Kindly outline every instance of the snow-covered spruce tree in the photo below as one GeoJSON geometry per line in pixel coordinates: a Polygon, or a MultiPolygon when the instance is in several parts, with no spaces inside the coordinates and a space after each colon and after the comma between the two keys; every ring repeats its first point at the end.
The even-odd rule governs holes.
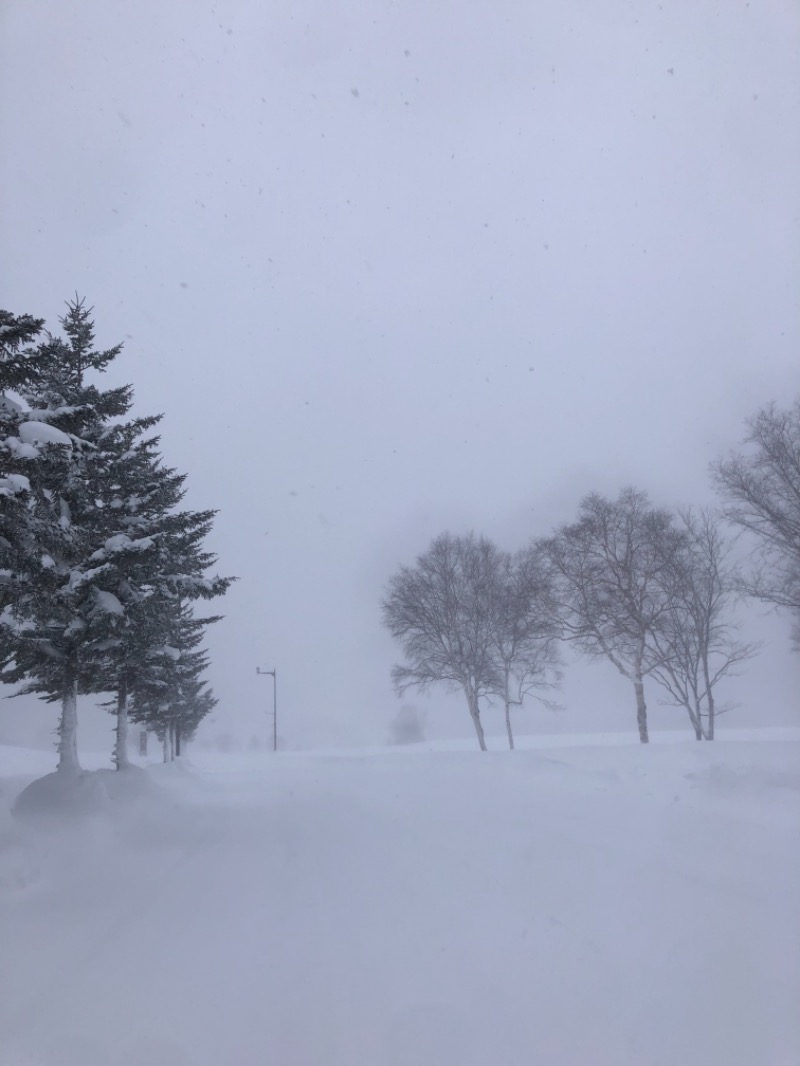
{"type": "Polygon", "coordinates": [[[208,665],[208,654],[201,646],[206,626],[219,620],[221,616],[195,617],[188,603],[173,599],[163,614],[167,624],[166,636],[169,642],[151,649],[151,667],[134,693],[131,708],[131,718],[156,734],[164,746],[165,760],[181,754],[183,744],[191,739],[203,718],[214,709],[217,702],[202,676],[208,665]]]}
{"type": "Polygon", "coordinates": [[[7,391],[14,390],[33,381],[38,376],[40,360],[37,349],[31,346],[41,333],[45,321],[29,315],[14,316],[11,312],[0,309],[0,405],[7,391]]]}
{"type": "Polygon", "coordinates": [[[106,460],[100,505],[104,538],[89,560],[96,567],[97,593],[100,609],[92,612],[84,645],[84,661],[91,670],[93,692],[114,692],[116,719],[115,763],[118,769],[127,766],[128,706],[138,689],[147,687],[164,649],[170,649],[175,627],[175,605],[185,600],[222,596],[233,579],[206,576],[207,569],[217,560],[201,548],[213,522],[215,511],[192,512],[175,510],[185,494],[184,476],[163,465],[158,451],[159,437],[146,434],[160,421],[160,416],[114,425],[103,440],[103,452],[106,460]]]}
{"type": "MultiPolygon", "coordinates": [[[[36,465],[48,448],[35,424],[29,420],[18,390],[31,387],[40,377],[44,360],[41,352],[34,344],[43,329],[43,320],[27,315],[17,316],[0,309],[0,651],[1,681],[9,682],[8,672],[16,666],[15,657],[19,632],[24,623],[24,606],[36,589],[36,577],[42,570],[42,546],[59,540],[63,535],[50,502],[38,491],[40,478],[35,477],[36,465]]],[[[60,446],[72,447],[69,438],[62,437],[60,446]]],[[[51,436],[57,439],[58,435],[54,430],[51,436]]]]}
{"type": "Polygon", "coordinates": [[[132,389],[128,386],[102,391],[86,380],[87,374],[103,372],[121,350],[121,345],[102,352],[95,351],[91,316],[80,299],[69,303],[61,321],[67,340],[49,335],[35,350],[36,373],[15,382],[20,399],[18,443],[10,442],[16,459],[28,464],[27,520],[13,532],[7,552],[13,596],[4,606],[8,624],[3,627],[1,650],[4,682],[22,684],[18,693],[39,693],[48,701],[61,703],[59,730],[59,771],[80,771],[77,752],[77,693],[92,687],[81,655],[90,617],[106,608],[97,579],[103,571],[90,561],[104,517],[97,502],[103,462],[103,439],[111,421],[124,415],[130,407],[132,389]]]}
{"type": "Polygon", "coordinates": [[[161,416],[121,420],[131,406],[131,387],[101,392],[83,379],[87,370],[103,371],[121,349],[95,352],[91,313],[76,299],[61,322],[69,342],[50,337],[22,362],[16,349],[42,325],[34,320],[7,322],[6,344],[16,360],[7,360],[22,403],[6,404],[9,415],[20,424],[19,433],[7,436],[5,450],[37,476],[32,481],[21,474],[6,478],[7,491],[25,500],[16,508],[26,520],[6,542],[3,560],[5,622],[0,637],[4,681],[22,683],[21,692],[36,692],[62,704],[59,768],[77,770],[76,701],[78,693],[114,692],[117,717],[116,761],[118,768],[127,765],[127,709],[129,696],[146,680],[160,649],[169,645],[174,604],[184,599],[211,598],[223,594],[232,579],[205,576],[216,559],[202,548],[216,512],[179,512],[185,477],[162,465],[153,431],[161,416]]]}
{"type": "MultiPolygon", "coordinates": [[[[39,375],[42,360],[32,344],[41,332],[43,321],[27,315],[17,317],[6,311],[0,311],[0,626],[3,622],[14,631],[13,607],[26,579],[22,558],[35,533],[35,517],[31,504],[31,462],[40,456],[40,450],[20,438],[20,429],[25,419],[24,407],[12,393],[20,388],[29,386],[39,375]]],[[[5,635],[0,629],[0,643],[5,635]]]]}
{"type": "Polygon", "coordinates": [[[0,309],[0,497],[2,501],[0,518],[0,612],[14,600],[13,577],[19,577],[17,568],[9,565],[14,554],[27,540],[21,533],[32,521],[29,498],[31,463],[40,454],[37,448],[23,439],[36,430],[26,419],[24,407],[14,395],[20,388],[29,387],[40,376],[43,359],[32,344],[42,331],[43,321],[27,315],[17,317],[0,309]],[[26,427],[19,436],[23,423],[26,427]]]}

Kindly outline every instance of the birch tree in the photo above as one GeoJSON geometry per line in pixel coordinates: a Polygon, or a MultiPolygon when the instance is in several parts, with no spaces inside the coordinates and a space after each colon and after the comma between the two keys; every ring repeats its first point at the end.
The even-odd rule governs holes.
{"type": "Polygon", "coordinates": [[[670,607],[663,577],[667,564],[681,542],[670,511],[653,507],[645,493],[628,487],[614,501],[594,493],[581,500],[578,522],[561,526],[552,537],[539,541],[537,546],[557,575],[560,624],[564,635],[590,658],[607,659],[633,685],[640,742],[646,743],[649,739],[644,680],[656,664],[652,637],[670,607]]]}
{"type": "Polygon", "coordinates": [[[496,658],[498,686],[493,694],[502,700],[509,748],[514,750],[514,739],[511,720],[511,705],[521,706],[528,696],[553,707],[553,703],[542,694],[560,682],[559,630],[553,573],[539,549],[534,546],[518,554],[501,553],[497,555],[492,607],[493,623],[493,651],[496,658]]]}
{"type": "Polygon", "coordinates": [[[413,567],[403,566],[391,579],[382,606],[383,623],[401,646],[405,662],[394,667],[393,680],[399,694],[413,687],[422,689],[439,684],[463,691],[480,750],[487,751],[481,716],[481,702],[496,693],[500,686],[495,650],[495,620],[492,612],[498,560],[497,548],[487,539],[470,534],[461,537],[446,533],[435,539],[428,550],[418,557],[413,567]]]}
{"type": "Polygon", "coordinates": [[[759,411],[749,422],[742,450],[715,464],[712,473],[715,484],[723,500],[726,517],[736,526],[751,536],[756,546],[756,566],[744,584],[751,595],[780,607],[788,608],[796,619],[800,608],[800,399],[786,410],[772,404],[759,411]]]}
{"type": "Polygon", "coordinates": [[[757,652],[759,645],[741,641],[733,612],[736,595],[736,582],[731,557],[731,541],[725,537],[719,521],[711,511],[686,509],[678,512],[677,527],[684,535],[682,545],[666,559],[662,578],[668,605],[653,633],[652,676],[661,686],[670,701],[686,709],[697,740],[714,740],[716,717],[726,709],[718,704],[715,693],[718,684],[757,652]]]}

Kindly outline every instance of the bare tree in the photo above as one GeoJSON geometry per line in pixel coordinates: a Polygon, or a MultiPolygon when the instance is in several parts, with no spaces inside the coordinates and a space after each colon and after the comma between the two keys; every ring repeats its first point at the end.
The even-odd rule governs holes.
{"type": "Polygon", "coordinates": [[[800,612],[800,400],[787,410],[781,410],[774,404],[767,406],[748,422],[748,433],[743,442],[747,450],[715,464],[712,474],[717,487],[726,502],[725,513],[729,520],[755,537],[760,564],[745,583],[748,593],[768,602],[800,612]]]}
{"type": "Polygon", "coordinates": [[[655,664],[652,636],[669,606],[662,578],[667,559],[680,541],[670,511],[654,508],[644,492],[628,488],[614,501],[594,493],[582,499],[578,522],[560,527],[552,537],[539,542],[539,547],[558,576],[560,620],[564,636],[590,657],[607,659],[634,685],[640,742],[649,742],[644,680],[655,664]]]}
{"type": "Polygon", "coordinates": [[[714,740],[716,716],[728,708],[720,708],[715,699],[715,688],[720,681],[757,652],[759,645],[740,641],[736,624],[731,614],[736,594],[736,583],[730,559],[731,544],[722,531],[719,521],[710,510],[695,511],[687,509],[678,512],[678,528],[685,535],[680,550],[671,552],[666,560],[662,579],[669,604],[653,632],[654,655],[651,673],[667,694],[669,700],[687,710],[697,740],[714,740]]]}
{"type": "Polygon", "coordinates": [[[435,539],[428,550],[418,557],[414,567],[402,567],[391,580],[382,607],[383,621],[390,632],[401,644],[407,664],[393,667],[393,680],[399,694],[412,687],[423,689],[441,683],[463,690],[481,751],[486,749],[479,702],[497,691],[498,685],[494,648],[494,623],[492,615],[492,600],[498,552],[489,540],[474,535],[458,536],[446,533],[435,539]]]}
{"type": "Polygon", "coordinates": [[[503,701],[506,730],[510,750],[515,749],[510,710],[512,705],[522,705],[526,697],[531,696],[548,706],[555,706],[541,694],[560,682],[559,631],[553,573],[537,548],[533,547],[517,554],[499,553],[493,606],[494,624],[494,653],[497,659],[499,688],[495,693],[503,701]]]}

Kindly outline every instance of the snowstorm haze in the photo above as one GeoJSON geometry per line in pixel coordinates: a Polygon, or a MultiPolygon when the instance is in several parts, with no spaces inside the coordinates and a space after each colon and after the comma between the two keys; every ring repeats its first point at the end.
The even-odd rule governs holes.
{"type": "MultiPolygon", "coordinates": [[[[256,677],[255,666],[278,669],[282,735],[289,746],[382,740],[397,704],[388,673],[398,654],[380,624],[379,601],[389,576],[444,530],[483,532],[512,549],[572,518],[584,493],[638,485],[664,505],[712,502],[707,465],[741,440],[745,418],[769,401],[796,397],[800,322],[800,13],[795,3],[419,3],[142,3],[5,0],[0,33],[3,307],[45,317],[51,329],[75,291],[94,306],[99,345],[126,344],[108,378],[135,384],[137,413],[163,412],[164,459],[189,475],[188,506],[219,509],[212,540],[221,572],[240,577],[221,605],[226,620],[210,631],[211,683],[221,703],[202,733],[266,734],[270,679],[256,677]]],[[[795,722],[796,662],[789,653],[788,623],[752,610],[747,629],[769,643],[731,694],[742,702],[736,726],[795,722]]],[[[607,665],[575,665],[568,670],[559,721],[526,711],[521,730],[633,728],[630,686],[607,665]]],[[[424,701],[432,732],[468,734],[462,706],[437,695],[424,701]]],[[[654,699],[652,727],[685,725],[680,712],[659,710],[654,699]]]]}

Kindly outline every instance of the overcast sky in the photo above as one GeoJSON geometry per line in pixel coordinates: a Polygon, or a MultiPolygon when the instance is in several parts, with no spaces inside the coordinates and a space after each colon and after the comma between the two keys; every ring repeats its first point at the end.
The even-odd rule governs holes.
{"type": "MultiPolygon", "coordinates": [[[[189,474],[189,505],[219,508],[213,541],[222,573],[239,575],[211,641],[218,729],[263,730],[271,680],[256,677],[255,666],[278,668],[281,732],[292,745],[383,738],[396,701],[388,678],[395,651],[380,627],[378,603],[387,578],[442,530],[486,532],[511,549],[573,517],[582,494],[637,484],[665,504],[708,501],[708,463],[740,439],[744,418],[770,399],[789,402],[797,395],[800,327],[800,8],[795,1],[458,0],[236,3],[1,0],[2,306],[55,320],[76,290],[94,306],[100,344],[126,343],[110,378],[134,382],[139,412],[164,412],[164,458],[189,474]]],[[[633,727],[632,695],[610,666],[592,665],[567,683],[564,721],[576,728],[633,727]]],[[[797,673],[784,627],[765,621],[769,647],[747,682],[777,713],[794,701],[797,673]]],[[[433,699],[428,714],[468,734],[472,726],[433,699]]]]}

